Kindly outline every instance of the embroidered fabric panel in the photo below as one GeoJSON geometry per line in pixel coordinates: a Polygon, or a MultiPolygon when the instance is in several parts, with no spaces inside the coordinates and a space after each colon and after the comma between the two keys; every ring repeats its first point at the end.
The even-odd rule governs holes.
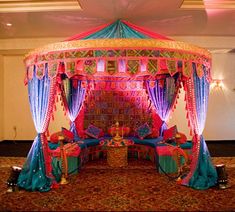
{"type": "Polygon", "coordinates": [[[147,123],[144,123],[144,124],[137,128],[136,133],[137,131],[137,136],[141,139],[143,139],[152,133],[151,129],[147,123]]]}
{"type": "Polygon", "coordinates": [[[129,126],[131,129],[131,134],[141,124],[148,122],[151,127],[152,117],[152,110],[150,106],[150,102],[147,95],[145,90],[143,89],[141,90],[125,91],[107,90],[93,90],[90,94],[86,100],[85,105],[85,111],[84,126],[85,130],[89,125],[89,124],[93,124],[98,127],[104,130],[106,134],[109,127],[113,125],[117,121],[119,121],[120,126],[129,126]]]}
{"type": "Polygon", "coordinates": [[[164,74],[168,73],[172,76],[176,73],[181,71],[186,78],[190,77],[192,72],[192,63],[197,63],[198,69],[197,73],[200,78],[205,74],[201,71],[203,65],[209,70],[205,72],[208,80],[210,80],[210,59],[197,54],[189,54],[185,52],[181,52],[164,49],[159,50],[149,49],[130,49],[104,49],[100,50],[96,49],[86,49],[70,50],[60,53],[53,52],[45,55],[41,54],[37,55],[37,58],[28,58],[25,62],[28,78],[31,79],[32,77],[30,72],[31,66],[36,65],[36,75],[39,79],[44,76],[44,70],[46,65],[48,65],[48,72],[50,77],[54,77],[58,73],[65,72],[69,78],[77,74],[87,76],[95,76],[99,75],[108,76],[129,77],[143,75],[155,76],[157,74],[164,74]],[[61,64],[65,66],[65,70],[60,70],[61,64]],[[147,68],[140,67],[143,62],[147,68]],[[182,67],[178,65],[182,63],[182,67]]]}

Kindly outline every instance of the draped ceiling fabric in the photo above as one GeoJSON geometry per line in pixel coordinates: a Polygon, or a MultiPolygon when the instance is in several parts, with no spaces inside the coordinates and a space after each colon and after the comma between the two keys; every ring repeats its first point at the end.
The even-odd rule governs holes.
{"type": "MultiPolygon", "coordinates": [[[[116,22],[104,25],[84,33],[77,35],[71,37],[62,42],[47,45],[32,51],[25,57],[26,72],[25,83],[29,85],[29,93],[32,88],[30,85],[31,80],[36,76],[40,82],[47,73],[50,80],[56,79],[58,84],[62,83],[61,76],[65,74],[70,79],[76,78],[87,81],[89,85],[87,91],[91,88],[95,86],[95,81],[108,79],[114,82],[121,79],[126,81],[136,79],[145,81],[152,80],[156,90],[149,92],[151,93],[162,92],[162,97],[158,100],[153,96],[152,100],[155,105],[156,110],[164,121],[166,121],[174,104],[176,95],[178,91],[178,84],[170,83],[172,77],[180,76],[176,81],[188,85],[186,91],[186,97],[190,95],[196,87],[197,91],[210,83],[211,78],[210,74],[211,58],[211,54],[205,49],[179,41],[175,41],[164,36],[148,31],[126,21],[117,20],[116,22]],[[173,87],[166,86],[162,91],[158,80],[159,76],[165,78],[164,83],[173,87]],[[208,83],[198,83],[192,80],[195,76],[206,81],[208,83]],[[165,101],[164,108],[159,108],[159,101],[165,101]],[[170,100],[166,103],[166,99],[170,100]]],[[[205,154],[206,144],[201,136],[204,126],[205,114],[201,118],[198,113],[206,113],[205,106],[204,97],[208,95],[206,93],[200,94],[196,93],[193,99],[187,98],[187,107],[193,107],[193,109],[187,111],[193,114],[187,116],[190,118],[190,124],[194,136],[198,139],[194,139],[193,164],[189,174],[185,179],[183,184],[195,187],[197,179],[194,174],[200,169],[203,173],[204,162],[209,159],[209,154],[201,161],[201,147],[205,154]],[[200,131],[195,127],[200,125],[200,131]]],[[[79,114],[84,93],[79,91],[80,87],[77,87],[73,102],[79,102],[74,109],[74,105],[69,103],[69,98],[67,98],[67,107],[72,123],[79,114]]],[[[204,171],[203,179],[211,178],[211,173],[204,171]]],[[[207,188],[214,183],[210,183],[200,187],[200,189],[207,188]]]]}

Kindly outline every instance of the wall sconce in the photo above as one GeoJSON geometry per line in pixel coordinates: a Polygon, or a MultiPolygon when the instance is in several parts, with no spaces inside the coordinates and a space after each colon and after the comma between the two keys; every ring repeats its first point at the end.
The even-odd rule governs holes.
{"type": "Polygon", "coordinates": [[[210,88],[214,90],[214,89],[218,90],[222,90],[224,86],[223,81],[220,79],[212,79],[212,81],[210,85],[210,88]]]}

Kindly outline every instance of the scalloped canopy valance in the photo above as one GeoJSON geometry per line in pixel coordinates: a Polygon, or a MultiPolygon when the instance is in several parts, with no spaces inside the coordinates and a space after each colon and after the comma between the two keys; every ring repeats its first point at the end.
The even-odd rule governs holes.
{"type": "Polygon", "coordinates": [[[50,77],[55,77],[59,73],[65,73],[69,78],[78,75],[89,77],[123,77],[128,78],[144,76],[149,76],[154,77],[160,74],[170,74],[171,76],[178,72],[182,72],[183,76],[190,77],[193,71],[192,67],[192,63],[196,64],[198,77],[202,77],[205,73],[210,80],[211,53],[208,50],[189,44],[182,42],[176,41],[158,34],[150,32],[128,22],[119,20],[115,22],[98,27],[95,29],[72,37],[62,42],[47,45],[43,47],[34,50],[25,56],[25,63],[27,70],[27,79],[31,79],[33,75],[33,70],[36,70],[36,74],[38,78],[42,78],[47,70],[50,77]]]}

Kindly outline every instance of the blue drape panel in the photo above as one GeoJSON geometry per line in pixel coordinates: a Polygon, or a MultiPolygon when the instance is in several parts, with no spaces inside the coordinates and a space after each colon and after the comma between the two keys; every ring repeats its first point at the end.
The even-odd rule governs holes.
{"type": "Polygon", "coordinates": [[[208,104],[209,90],[209,83],[206,78],[205,67],[203,67],[204,72],[204,76],[201,78],[197,77],[196,66],[193,62],[193,75],[191,79],[188,79],[188,83],[186,83],[186,100],[188,105],[190,109],[189,114],[188,113],[190,119],[191,125],[195,134],[193,141],[193,156],[190,173],[183,181],[183,184],[192,187],[196,189],[206,189],[216,184],[217,180],[217,174],[215,168],[212,163],[208,149],[205,141],[202,135],[205,125],[208,104]]]}
{"type": "Polygon", "coordinates": [[[205,141],[203,137],[204,136],[200,136],[200,147],[198,159],[197,164],[197,166],[190,180],[188,185],[196,189],[206,189],[215,185],[216,185],[217,181],[217,173],[215,168],[212,163],[210,155],[205,141]]]}
{"type": "Polygon", "coordinates": [[[43,153],[42,148],[42,142],[40,134],[40,132],[35,139],[31,148],[29,152],[25,163],[18,179],[18,186],[25,189],[29,191],[35,191],[37,190],[42,192],[49,191],[51,186],[52,179],[46,175],[45,162],[43,153]]]}
{"type": "Polygon", "coordinates": [[[79,137],[76,128],[75,121],[80,111],[83,104],[85,98],[85,94],[86,90],[82,85],[82,80],[75,79],[71,79],[65,78],[64,80],[63,78],[62,91],[62,95],[64,103],[65,106],[68,113],[69,118],[71,122],[70,130],[74,133],[75,142],[77,140],[79,140],[79,137]]]}
{"type": "Polygon", "coordinates": [[[154,86],[150,84],[150,81],[147,81],[147,88],[148,94],[155,109],[160,118],[164,121],[163,122],[160,132],[161,137],[162,135],[164,130],[168,128],[166,123],[168,120],[176,99],[178,92],[179,88],[178,83],[178,75],[173,76],[175,77],[168,77],[163,79],[159,79],[155,80],[154,85],[154,86]]]}
{"type": "Polygon", "coordinates": [[[18,179],[18,186],[27,190],[32,191],[38,190],[39,191],[46,191],[50,190],[52,180],[51,176],[47,176],[47,168],[46,163],[45,154],[47,150],[47,144],[44,135],[45,131],[47,130],[51,112],[52,112],[52,107],[51,102],[53,97],[53,84],[52,80],[48,76],[47,71],[42,79],[37,78],[34,69],[34,74],[32,79],[28,81],[28,90],[30,106],[31,111],[35,127],[38,134],[35,139],[29,152],[25,163],[18,179]]]}

